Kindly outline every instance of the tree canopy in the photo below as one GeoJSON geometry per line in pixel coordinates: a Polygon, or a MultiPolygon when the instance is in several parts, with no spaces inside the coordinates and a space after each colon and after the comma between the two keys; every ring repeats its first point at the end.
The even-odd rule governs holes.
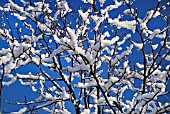
{"type": "MultiPolygon", "coordinates": [[[[142,114],[146,113],[150,114],[165,113],[170,112],[170,90],[168,86],[170,82],[169,78],[170,74],[170,28],[169,23],[170,18],[168,10],[170,2],[165,0],[154,0],[147,3],[136,0],[59,0],[10,0],[0,7],[1,20],[0,35],[0,88],[0,94],[9,94],[2,91],[7,90],[15,83],[23,88],[27,87],[31,89],[31,95],[25,94],[24,99],[16,102],[5,99],[5,101],[9,106],[14,105],[19,107],[19,110],[8,110],[8,107],[3,107],[4,101],[2,96],[2,113],[20,114],[27,113],[37,113],[43,110],[48,113],[54,114],[58,113],[65,114],[73,113],[90,114],[110,113],[119,114],[125,113],[134,114],[142,114]]],[[[20,91],[16,85],[15,92],[20,91]]]]}

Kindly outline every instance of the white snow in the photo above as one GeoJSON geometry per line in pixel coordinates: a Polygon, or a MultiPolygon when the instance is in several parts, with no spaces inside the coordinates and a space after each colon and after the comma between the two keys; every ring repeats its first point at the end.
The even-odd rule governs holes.
{"type": "Polygon", "coordinates": [[[126,37],[124,37],[122,41],[118,41],[117,44],[119,46],[120,46],[125,43],[126,39],[126,37]]]}
{"type": "Polygon", "coordinates": [[[144,65],[139,63],[136,63],[137,67],[141,69],[142,68],[144,68],[144,65]]]}
{"type": "Polygon", "coordinates": [[[153,32],[148,38],[151,40],[157,35],[161,32],[160,29],[155,29],[153,32]]]}
{"type": "Polygon", "coordinates": [[[119,79],[116,77],[112,76],[112,78],[111,76],[109,80],[113,83],[117,82],[119,79]]]}
{"type": "Polygon", "coordinates": [[[116,63],[124,57],[130,54],[131,52],[132,47],[133,48],[132,44],[131,46],[127,48],[127,50],[122,52],[121,54],[116,56],[114,60],[113,58],[111,61],[111,66],[115,65],[116,63]]]}
{"type": "Polygon", "coordinates": [[[129,61],[127,59],[123,64],[124,68],[127,68],[128,66],[129,61]]]}
{"type": "Polygon", "coordinates": [[[120,51],[121,49],[122,51],[122,47],[121,47],[116,48],[120,51]]]}
{"type": "MultiPolygon", "coordinates": [[[[13,49],[13,53],[14,57],[18,57],[20,55],[29,48],[31,47],[31,44],[27,44],[24,42],[20,44],[18,45],[20,46],[15,46],[13,49]]],[[[17,43],[17,42],[16,41],[16,43],[17,43]]]]}
{"type": "Polygon", "coordinates": [[[83,11],[82,10],[78,10],[78,12],[80,15],[83,21],[86,21],[88,17],[89,13],[87,12],[83,13],[83,11]]]}
{"type": "Polygon", "coordinates": [[[4,40],[8,39],[7,38],[7,34],[8,36],[9,34],[8,30],[4,29],[5,30],[0,29],[0,37],[4,40]]]}
{"type": "Polygon", "coordinates": [[[61,10],[59,10],[55,12],[54,16],[54,20],[57,20],[58,15],[59,17],[60,11],[61,10]]]}
{"type": "Polygon", "coordinates": [[[30,2],[26,2],[23,0],[19,0],[25,5],[29,3],[30,2]]]}
{"type": "Polygon", "coordinates": [[[67,63],[71,62],[71,59],[68,57],[67,57],[64,59],[68,62],[67,63]]]}
{"type": "Polygon", "coordinates": [[[107,0],[105,0],[99,0],[101,8],[103,5],[106,1],[107,0]]]}
{"type": "Polygon", "coordinates": [[[91,48],[96,51],[98,51],[100,48],[101,44],[102,43],[98,42],[94,45],[93,44],[91,48]]]}
{"type": "Polygon", "coordinates": [[[57,32],[55,32],[55,34],[53,36],[56,43],[60,43],[60,40],[57,35],[57,32]]]}
{"type": "Polygon", "coordinates": [[[94,29],[96,32],[99,28],[100,24],[104,21],[104,17],[95,17],[95,15],[93,20],[95,21],[96,25],[94,28],[94,29]],[[97,19],[97,20],[96,21],[96,19],[97,19]]]}
{"type": "Polygon", "coordinates": [[[120,79],[114,76],[111,76],[109,80],[108,79],[107,84],[106,82],[103,86],[104,88],[102,89],[107,91],[113,84],[119,80],[120,79]]]}
{"type": "Polygon", "coordinates": [[[156,12],[153,16],[153,18],[155,18],[161,14],[160,11],[156,11],[156,12]]]}
{"type": "Polygon", "coordinates": [[[18,23],[15,23],[15,27],[18,27],[18,23]]]}
{"type": "Polygon", "coordinates": [[[114,5],[110,5],[106,7],[106,8],[101,10],[101,13],[104,14],[109,11],[115,9],[116,9],[120,6],[121,6],[123,2],[122,1],[118,2],[117,0],[113,0],[115,1],[115,4],[114,5]]]}
{"type": "Polygon", "coordinates": [[[90,109],[84,109],[82,113],[81,111],[81,114],[90,114],[90,109]]]}
{"type": "Polygon", "coordinates": [[[135,47],[136,47],[141,50],[143,47],[143,43],[137,43],[132,41],[135,47]]]}
{"type": "Polygon", "coordinates": [[[1,56],[0,59],[0,65],[5,64],[9,61],[10,61],[10,60],[12,56],[12,54],[11,53],[7,53],[5,56],[1,56]]]}
{"type": "Polygon", "coordinates": [[[170,61],[170,55],[167,55],[165,59],[165,60],[170,61]]]}
{"type": "Polygon", "coordinates": [[[31,86],[37,84],[37,82],[32,81],[34,80],[30,80],[27,82],[25,82],[21,79],[19,79],[20,83],[24,86],[31,86]]]}
{"type": "Polygon", "coordinates": [[[146,26],[147,22],[151,19],[149,18],[152,18],[154,11],[155,10],[150,10],[149,12],[148,10],[146,17],[145,16],[144,20],[142,20],[138,18],[138,20],[140,23],[141,30],[145,28],[146,30],[147,28],[147,24],[146,26]]]}
{"type": "Polygon", "coordinates": [[[102,47],[109,46],[115,43],[120,39],[118,38],[120,37],[116,36],[110,40],[103,40],[101,41],[101,45],[102,47]]]}
{"type": "Polygon", "coordinates": [[[126,9],[125,11],[124,9],[124,14],[134,14],[134,9],[126,9]]]}
{"type": "Polygon", "coordinates": [[[85,3],[88,3],[93,4],[93,0],[81,0],[85,3]]]}
{"type": "Polygon", "coordinates": [[[85,88],[89,86],[89,83],[84,83],[78,82],[78,83],[75,87],[81,88],[85,88]]]}
{"type": "Polygon", "coordinates": [[[162,9],[165,10],[166,10],[166,6],[162,6],[162,9]]]}
{"type": "Polygon", "coordinates": [[[13,0],[8,0],[10,3],[13,9],[18,11],[23,12],[23,10],[24,8],[19,6],[12,1],[13,0]]]}
{"type": "Polygon", "coordinates": [[[39,22],[38,21],[37,28],[38,26],[41,31],[45,31],[47,29],[47,25],[46,24],[42,24],[39,22]]]}
{"type": "Polygon", "coordinates": [[[22,108],[17,112],[12,112],[9,114],[24,114],[26,112],[27,108],[25,107],[23,108],[22,108]]]}
{"type": "Polygon", "coordinates": [[[85,55],[83,54],[85,54],[85,50],[83,48],[79,47],[75,47],[75,51],[79,54],[85,55]]]}
{"type": "Polygon", "coordinates": [[[113,21],[111,18],[108,18],[108,23],[112,24],[110,25],[115,25],[119,27],[125,28],[129,30],[132,30],[133,33],[135,33],[136,27],[136,21],[135,20],[131,21],[126,21],[128,20],[124,21],[119,21],[118,17],[117,19],[116,17],[113,21]]]}
{"type": "Polygon", "coordinates": [[[37,89],[33,86],[32,85],[32,90],[33,92],[37,92],[37,89]]]}
{"type": "Polygon", "coordinates": [[[153,16],[154,10],[151,10],[147,12],[147,16],[145,18],[145,22],[148,22],[151,17],[153,16]]]}
{"type": "MultiPolygon", "coordinates": [[[[4,73],[4,79],[1,84],[4,86],[9,86],[17,80],[19,80],[22,86],[30,86],[32,92],[41,93],[29,103],[45,101],[34,108],[41,108],[46,105],[55,104],[50,108],[45,107],[42,109],[50,113],[61,113],[65,114],[70,113],[65,106],[65,103],[70,100],[81,109],[81,114],[93,114],[97,113],[97,106],[103,105],[104,106],[108,105],[104,96],[105,95],[113,107],[115,106],[114,102],[120,101],[120,105],[124,113],[128,113],[137,103],[136,109],[131,113],[143,113],[147,110],[154,114],[157,107],[155,102],[158,96],[165,92],[167,77],[170,65],[165,65],[166,70],[162,72],[163,65],[158,66],[156,61],[151,69],[152,74],[146,79],[146,89],[145,94],[141,94],[143,84],[139,82],[139,87],[133,87],[136,80],[144,81],[144,66],[140,61],[136,61],[134,64],[128,60],[132,52],[140,50],[146,45],[150,45],[151,50],[147,50],[146,57],[147,61],[147,71],[150,67],[153,62],[154,55],[148,51],[154,51],[156,56],[159,45],[163,45],[165,40],[168,38],[167,33],[169,27],[162,29],[155,29],[149,26],[148,23],[151,18],[156,18],[161,15],[160,11],[164,7],[158,8],[154,15],[154,10],[148,11],[146,16],[142,19],[138,18],[137,20],[127,18],[126,14],[132,17],[131,13],[137,15],[134,9],[125,9],[117,18],[111,10],[115,10],[122,5],[126,5],[125,2],[131,4],[129,0],[122,1],[118,0],[113,0],[111,5],[105,6],[105,2],[110,3],[106,0],[81,0],[85,3],[90,3],[85,5],[86,9],[83,6],[75,12],[71,12],[70,5],[64,0],[56,0],[56,9],[52,8],[49,4],[45,4],[45,0],[38,2],[34,2],[33,5],[26,5],[29,4],[28,0],[20,0],[22,7],[9,0],[9,3],[0,8],[1,12],[6,11],[12,14],[17,20],[22,22],[25,27],[21,32],[25,33],[25,29],[29,31],[29,32],[25,34],[21,33],[22,42],[19,42],[17,33],[12,35],[12,29],[8,28],[8,24],[3,24],[4,28],[0,30],[0,37],[9,44],[8,50],[3,48],[0,51],[0,64],[2,68],[5,65],[4,69],[1,68],[0,73],[4,73]],[[17,76],[12,75],[14,70],[31,63],[41,68],[42,73],[31,74],[13,73],[17,76]],[[144,43],[132,40],[137,26],[139,26],[145,39],[144,43]],[[124,92],[128,89],[136,92],[132,99],[125,100],[124,92]],[[85,109],[85,105],[83,99],[89,97],[91,101],[89,105],[89,109],[85,109]],[[100,85],[102,90],[99,91],[99,99],[96,87],[100,85]],[[63,86],[58,82],[64,80],[67,84],[63,86]],[[53,83],[52,86],[46,78],[51,78],[53,83]],[[75,93],[72,94],[67,86],[69,85],[75,93]],[[56,76],[50,73],[50,69],[57,73],[56,76]],[[101,5],[96,7],[97,10],[95,12],[93,5],[101,5]],[[93,75],[95,69],[97,82],[93,75]],[[31,22],[33,21],[37,22],[37,27],[31,22]],[[107,96],[111,93],[119,96],[107,96]],[[69,19],[65,18],[70,15],[74,15],[69,19]],[[157,38],[161,42],[154,43],[157,38]],[[138,68],[134,71],[133,64],[138,68]],[[149,101],[153,96],[155,100],[149,101]],[[41,31],[35,31],[36,27],[41,31]],[[58,75],[61,69],[62,75],[58,75]],[[59,59],[61,59],[61,68],[60,66],[59,59]],[[73,22],[72,18],[77,18],[73,22]],[[77,90],[82,91],[79,94],[77,90]],[[40,17],[40,21],[36,19],[40,17]],[[47,43],[43,41],[47,39],[47,43]],[[110,78],[106,78],[108,74],[110,78]],[[94,109],[92,113],[91,107],[94,109]],[[159,92],[156,97],[156,92],[159,92]],[[65,19],[67,22],[63,23],[65,19]],[[154,68],[158,68],[155,71],[154,68]]],[[[160,58],[166,57],[164,62],[170,62],[170,56],[165,54],[161,54],[160,58]]],[[[104,113],[114,113],[108,106],[103,109],[104,113]]],[[[27,109],[23,107],[20,111],[11,113],[12,114],[23,114],[27,109]]],[[[166,41],[164,48],[170,49],[170,42],[166,41]]],[[[14,27],[21,29],[16,20],[14,27]]],[[[115,113],[121,113],[117,109],[115,113]]],[[[145,74],[148,75],[148,70],[145,74]]],[[[158,0],[159,3],[162,0],[158,0]]]]}
{"type": "Polygon", "coordinates": [[[62,95],[63,99],[67,99],[71,97],[70,96],[66,91],[64,86],[62,89],[62,95]]]}
{"type": "Polygon", "coordinates": [[[161,88],[161,92],[165,92],[165,88],[166,88],[165,84],[161,83],[156,83],[155,86],[157,86],[160,90],[161,88]]]}
{"type": "Polygon", "coordinates": [[[50,60],[51,59],[58,54],[62,53],[65,49],[66,50],[68,49],[66,47],[61,45],[62,46],[60,46],[56,49],[54,50],[50,56],[50,60]]]}
{"type": "Polygon", "coordinates": [[[55,96],[54,98],[50,93],[45,92],[47,93],[42,94],[42,95],[45,99],[54,101],[55,100],[55,96]]]}
{"type": "Polygon", "coordinates": [[[157,49],[158,45],[159,44],[154,44],[156,45],[152,45],[152,49],[155,50],[157,49]]]}
{"type": "Polygon", "coordinates": [[[11,79],[11,80],[7,82],[2,82],[3,87],[4,86],[8,86],[15,82],[17,78],[18,77],[14,77],[9,79],[11,79]]]}
{"type": "Polygon", "coordinates": [[[10,7],[8,6],[6,9],[4,6],[4,8],[0,6],[0,11],[2,11],[6,12],[10,11],[10,7]]]}
{"type": "Polygon", "coordinates": [[[110,109],[104,109],[104,112],[110,114],[108,113],[112,113],[114,112],[110,109]]]}
{"type": "Polygon", "coordinates": [[[27,79],[40,80],[45,80],[45,78],[41,76],[37,75],[37,76],[30,74],[30,73],[26,75],[24,74],[18,74],[17,72],[16,76],[21,79],[27,79]]]}
{"type": "Polygon", "coordinates": [[[83,71],[81,70],[87,71],[91,70],[90,69],[89,65],[81,64],[79,65],[74,67],[68,66],[66,69],[70,72],[81,71],[79,70],[83,71]]]}
{"type": "Polygon", "coordinates": [[[4,56],[9,52],[10,52],[10,48],[4,49],[6,48],[2,48],[0,51],[0,55],[1,57],[4,56]]]}
{"type": "MultiPolygon", "coordinates": [[[[166,36],[166,31],[161,34],[158,34],[155,36],[161,39],[164,39],[167,35],[166,36]]],[[[163,31],[163,30],[162,29],[162,31],[163,31]]]]}
{"type": "Polygon", "coordinates": [[[77,45],[77,37],[73,29],[72,29],[68,27],[67,26],[67,31],[69,35],[71,38],[72,45],[75,47],[77,47],[78,43],[77,45]]]}
{"type": "Polygon", "coordinates": [[[126,37],[126,38],[130,38],[131,36],[131,34],[127,34],[126,37]]]}

